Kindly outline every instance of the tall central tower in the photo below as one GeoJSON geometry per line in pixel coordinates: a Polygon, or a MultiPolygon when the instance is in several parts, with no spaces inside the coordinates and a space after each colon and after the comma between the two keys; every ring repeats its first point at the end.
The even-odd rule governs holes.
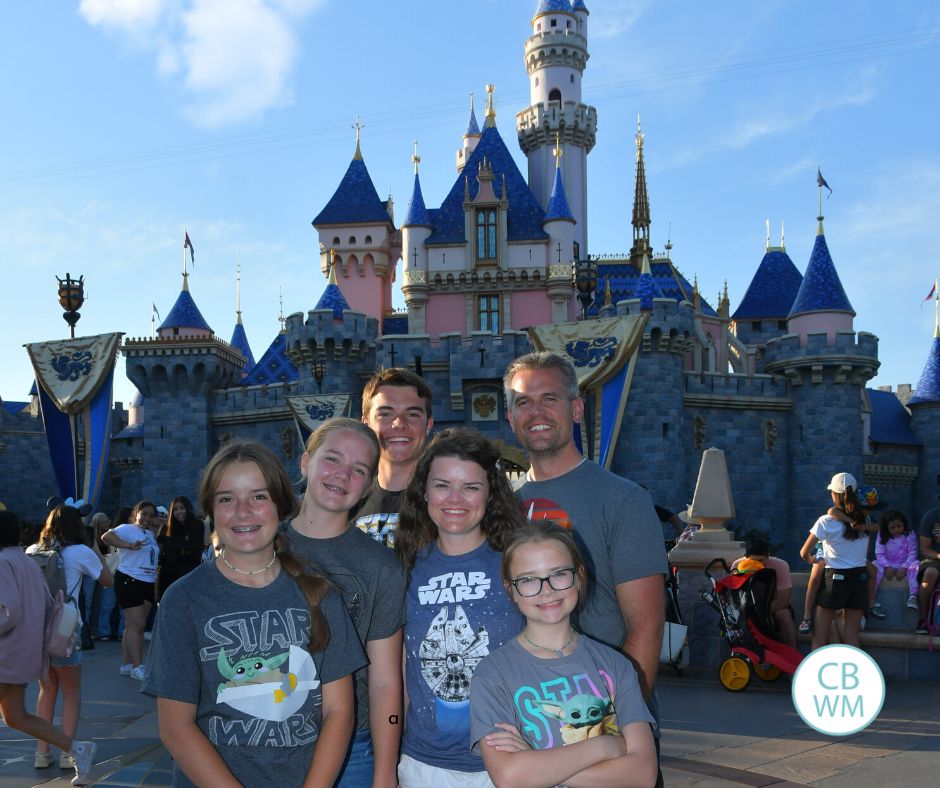
{"type": "Polygon", "coordinates": [[[587,45],[587,25],[588,11],[583,0],[539,0],[532,22],[532,34],[526,42],[524,58],[530,81],[530,106],[516,115],[518,141],[528,160],[528,179],[530,188],[544,210],[548,208],[554,182],[556,138],[562,150],[562,172],[569,206],[575,221],[573,258],[587,256],[587,155],[595,145],[597,120],[596,109],[583,103],[581,82],[589,55],[587,45]]]}

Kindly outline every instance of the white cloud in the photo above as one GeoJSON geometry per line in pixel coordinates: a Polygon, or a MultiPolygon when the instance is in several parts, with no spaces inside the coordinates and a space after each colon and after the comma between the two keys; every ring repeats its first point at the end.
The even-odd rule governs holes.
{"type": "Polygon", "coordinates": [[[301,48],[295,25],[323,4],[326,0],[81,0],[79,12],[88,23],[129,40],[136,46],[153,52],[158,75],[170,79],[176,78],[189,97],[184,111],[197,126],[218,126],[256,118],[268,110],[288,105],[293,100],[289,80],[301,48]]]}
{"type": "Polygon", "coordinates": [[[598,8],[592,8],[588,23],[589,36],[593,39],[601,39],[616,38],[631,30],[638,19],[644,14],[651,4],[651,0],[628,0],[617,2],[611,0],[602,4],[596,4],[598,8]]]}

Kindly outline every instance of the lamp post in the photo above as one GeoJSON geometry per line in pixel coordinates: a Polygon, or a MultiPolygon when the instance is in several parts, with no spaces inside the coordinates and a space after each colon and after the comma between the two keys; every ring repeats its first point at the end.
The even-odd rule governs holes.
{"type": "Polygon", "coordinates": [[[313,374],[318,387],[318,393],[322,395],[322,384],[326,374],[325,363],[322,358],[317,358],[313,361],[312,368],[313,374]]]}
{"type": "Polygon", "coordinates": [[[577,298],[582,308],[582,320],[587,320],[587,311],[594,299],[594,292],[598,282],[596,265],[589,255],[586,259],[574,261],[572,274],[574,286],[578,292],[577,298]]]}
{"type": "Polygon", "coordinates": [[[71,338],[75,338],[75,325],[81,317],[79,311],[84,303],[85,297],[83,286],[83,275],[76,280],[71,278],[68,271],[64,280],[57,277],[59,303],[65,311],[62,316],[70,326],[71,338]]]}

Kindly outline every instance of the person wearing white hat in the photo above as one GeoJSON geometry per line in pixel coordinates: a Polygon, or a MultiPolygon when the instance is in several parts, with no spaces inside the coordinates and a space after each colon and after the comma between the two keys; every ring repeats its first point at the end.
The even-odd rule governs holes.
{"type": "Polygon", "coordinates": [[[867,518],[857,494],[858,484],[852,473],[836,473],[828,486],[834,505],[848,516],[852,523],[845,523],[827,513],[817,520],[800,552],[802,558],[809,563],[815,563],[814,553],[817,543],[822,543],[825,565],[823,584],[816,600],[815,624],[813,629],[812,648],[816,649],[827,644],[831,626],[837,610],[843,610],[842,639],[844,644],[858,646],[862,615],[868,606],[868,574],[867,561],[868,539],[863,537],[868,531],[876,530],[877,526],[866,522],[867,518]]]}

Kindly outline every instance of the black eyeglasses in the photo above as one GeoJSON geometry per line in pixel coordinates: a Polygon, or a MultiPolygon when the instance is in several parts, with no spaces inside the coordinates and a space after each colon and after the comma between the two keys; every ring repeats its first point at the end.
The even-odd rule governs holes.
{"type": "Polygon", "coordinates": [[[541,593],[544,583],[548,582],[551,589],[558,591],[567,590],[574,585],[576,570],[574,567],[557,570],[545,577],[536,577],[526,576],[510,581],[517,593],[523,597],[534,597],[541,593]]]}

